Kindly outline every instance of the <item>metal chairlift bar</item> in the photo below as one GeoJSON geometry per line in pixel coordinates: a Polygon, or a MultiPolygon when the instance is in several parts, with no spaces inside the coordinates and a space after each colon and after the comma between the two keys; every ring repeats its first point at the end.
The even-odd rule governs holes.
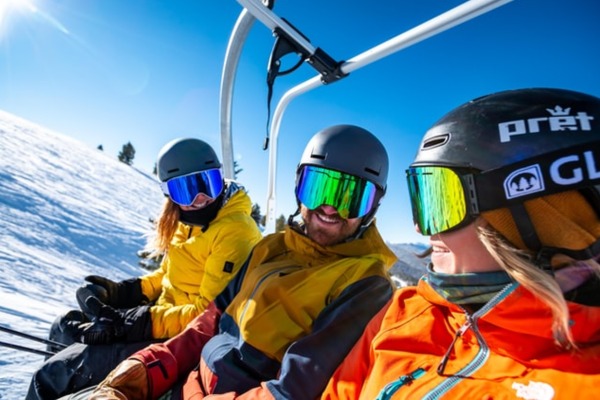
{"type": "MultiPolygon", "coordinates": [[[[444,31],[508,3],[513,0],[470,0],[442,14],[354,57],[341,65],[342,73],[348,73],[444,31]]],[[[277,159],[278,135],[283,113],[288,104],[299,95],[322,85],[320,76],[316,76],[288,90],[281,98],[274,112],[270,132],[271,144],[269,156],[269,171],[265,233],[274,232],[275,228],[276,198],[275,189],[277,159]]],[[[249,0],[237,0],[242,3],[249,0]]]]}
{"type": "Polygon", "coordinates": [[[234,179],[233,139],[232,141],[232,126],[231,122],[232,118],[233,91],[237,69],[241,53],[248,34],[255,20],[254,16],[244,9],[240,14],[230,37],[227,49],[222,72],[220,92],[220,123],[221,135],[222,157],[224,177],[230,179],[234,179]]]}
{"type": "Polygon", "coordinates": [[[273,31],[277,28],[281,30],[297,44],[308,54],[311,55],[315,54],[316,48],[304,37],[284,20],[279,17],[259,0],[236,0],[257,19],[273,31]]]}

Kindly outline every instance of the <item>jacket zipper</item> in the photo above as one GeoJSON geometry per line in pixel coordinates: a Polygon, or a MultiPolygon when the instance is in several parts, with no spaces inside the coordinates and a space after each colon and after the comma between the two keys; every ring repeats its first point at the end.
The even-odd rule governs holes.
{"type": "Polygon", "coordinates": [[[456,334],[451,346],[441,363],[445,365],[456,340],[468,329],[471,328],[475,336],[480,348],[474,359],[470,361],[467,365],[455,374],[447,378],[439,385],[425,396],[424,395],[423,400],[432,400],[441,398],[444,394],[465,378],[469,377],[479,369],[487,360],[489,356],[489,348],[478,328],[477,323],[478,319],[490,310],[510,293],[518,287],[518,283],[510,283],[479,310],[470,317],[466,311],[467,320],[456,334]]]}

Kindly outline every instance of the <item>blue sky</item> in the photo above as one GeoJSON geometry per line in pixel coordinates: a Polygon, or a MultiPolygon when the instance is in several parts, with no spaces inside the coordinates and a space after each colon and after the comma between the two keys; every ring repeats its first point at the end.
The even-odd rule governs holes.
{"type": "MultiPolygon", "coordinates": [[[[133,166],[150,172],[161,145],[176,137],[200,137],[220,151],[219,114],[219,88],[222,64],[229,36],[242,8],[236,0],[203,1],[193,0],[0,0],[0,109],[75,138],[95,148],[102,143],[105,153],[116,156],[124,143],[130,141],[137,151],[133,166]]],[[[316,89],[293,100],[283,117],[280,131],[277,182],[277,215],[294,212],[293,186],[295,166],[308,139],[319,129],[338,123],[358,124],[374,132],[387,147],[391,160],[388,192],[380,209],[378,223],[385,238],[394,243],[426,240],[413,231],[403,171],[411,162],[423,132],[445,113],[474,97],[502,90],[536,86],[569,88],[600,96],[600,56],[597,41],[600,36],[600,3],[589,0],[517,0],[367,66],[336,83],[316,89]]],[[[456,0],[382,1],[335,0],[326,2],[314,0],[279,0],[274,9],[336,60],[347,60],[462,3],[456,0]]],[[[268,152],[262,150],[266,120],[266,66],[273,43],[271,32],[257,21],[245,44],[236,81],[233,109],[233,139],[235,158],[244,171],[237,178],[249,188],[253,200],[266,211],[268,152]]],[[[273,108],[284,91],[317,74],[305,64],[299,70],[276,81],[273,108]]]]}

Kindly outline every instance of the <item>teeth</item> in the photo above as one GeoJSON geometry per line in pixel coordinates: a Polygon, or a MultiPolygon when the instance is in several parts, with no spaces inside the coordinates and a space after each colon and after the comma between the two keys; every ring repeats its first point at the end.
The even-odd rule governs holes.
{"type": "Polygon", "coordinates": [[[334,223],[338,221],[338,218],[334,217],[330,217],[322,214],[317,214],[317,217],[323,221],[329,223],[334,223]]]}

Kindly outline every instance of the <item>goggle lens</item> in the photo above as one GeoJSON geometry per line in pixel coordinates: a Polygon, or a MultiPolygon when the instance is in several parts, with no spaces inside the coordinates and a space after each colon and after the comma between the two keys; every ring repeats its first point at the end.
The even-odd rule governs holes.
{"type": "Polygon", "coordinates": [[[374,183],[356,176],[332,170],[314,166],[304,166],[299,176],[296,187],[296,195],[299,201],[312,211],[322,205],[328,205],[336,208],[339,215],[344,218],[359,218],[369,213],[373,208],[377,199],[377,188],[374,183]]]}
{"type": "Polygon", "coordinates": [[[461,224],[467,218],[467,209],[463,185],[457,173],[450,169],[442,167],[416,167],[407,169],[408,185],[414,221],[423,235],[428,236],[454,228],[461,224]]]}
{"type": "Polygon", "coordinates": [[[173,178],[161,183],[161,188],[164,194],[169,196],[173,202],[183,206],[188,206],[192,205],[197,195],[202,194],[214,199],[220,195],[224,186],[221,172],[219,168],[201,171],[173,178]]]}

